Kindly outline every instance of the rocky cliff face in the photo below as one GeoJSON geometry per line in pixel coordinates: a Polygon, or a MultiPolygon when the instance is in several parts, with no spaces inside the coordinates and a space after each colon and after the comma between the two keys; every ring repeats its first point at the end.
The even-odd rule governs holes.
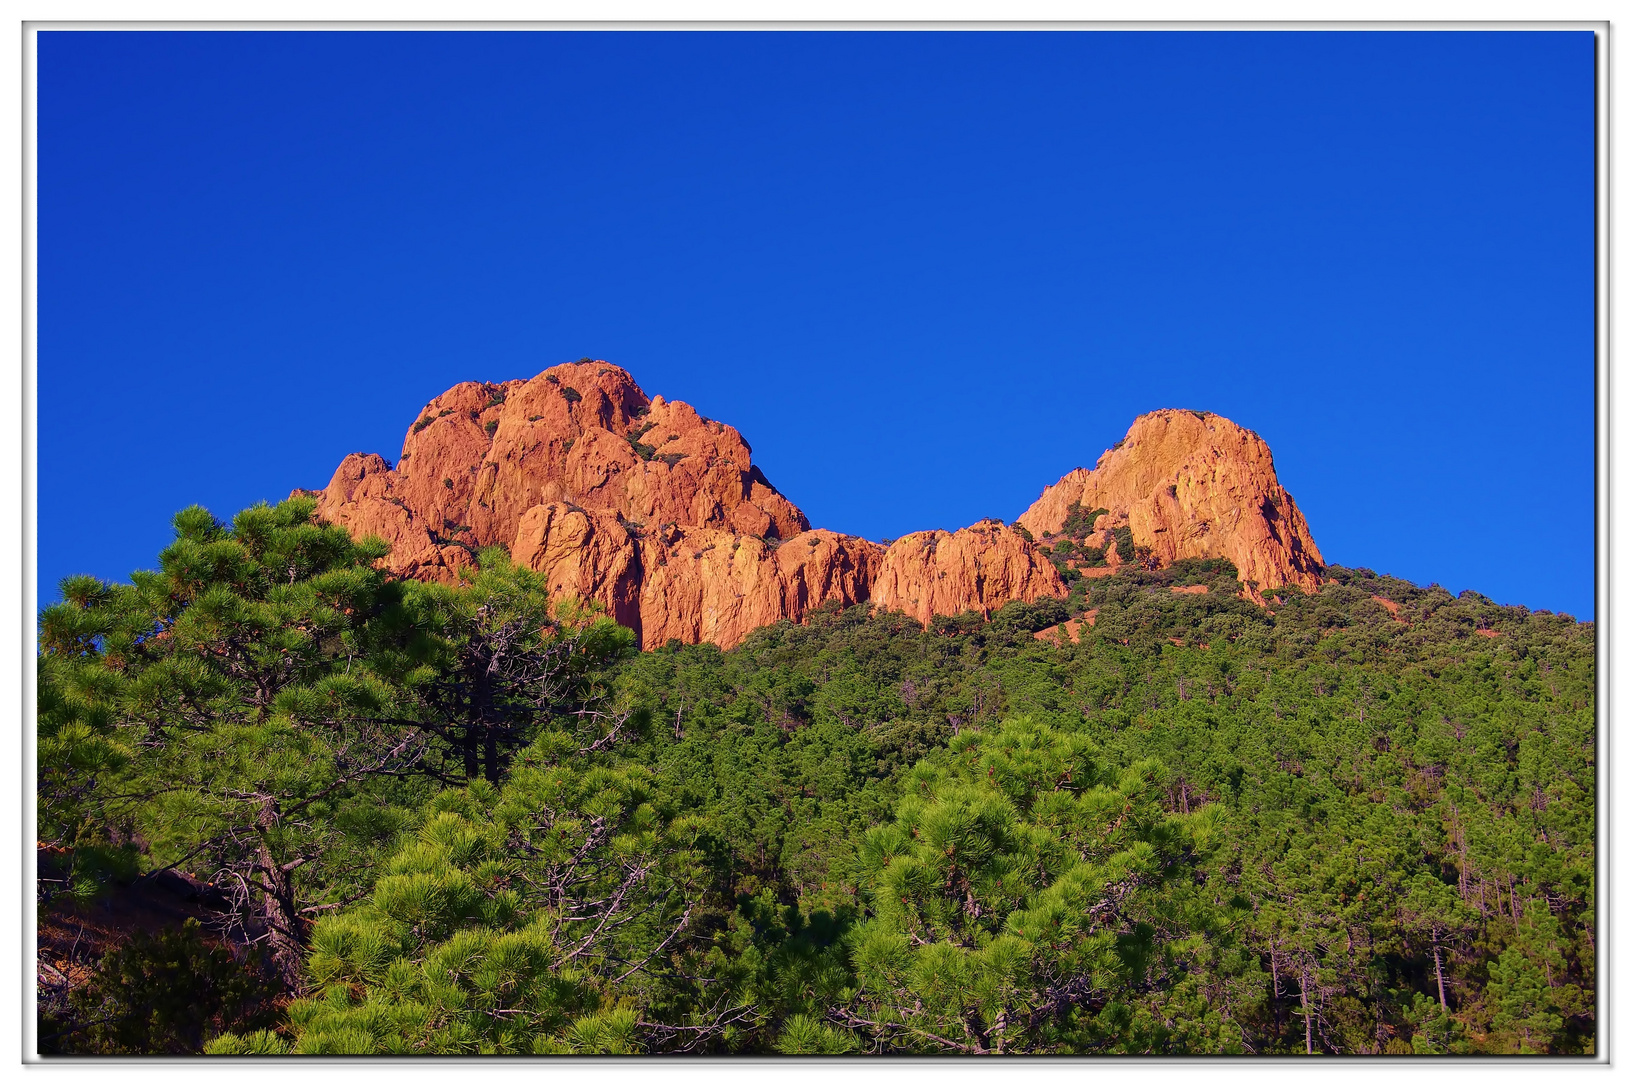
{"type": "Polygon", "coordinates": [[[1249,597],[1262,589],[1296,585],[1311,593],[1323,583],[1324,563],[1301,512],[1276,478],[1270,449],[1257,435],[1217,415],[1180,410],[1160,410],[1137,419],[1121,442],[1100,457],[1094,470],[1076,469],[1048,488],[1018,521],[1039,538],[1054,538],[1063,531],[1075,505],[1084,513],[1104,509],[1083,545],[1108,549],[1111,562],[1118,560],[1113,541],[1119,528],[1130,528],[1133,544],[1147,548],[1162,566],[1183,558],[1225,557],[1237,566],[1249,597]]]}
{"type": "Polygon", "coordinates": [[[527,381],[459,384],[428,403],[409,430],[396,469],[376,455],[349,455],[319,498],[319,516],[343,524],[356,533],[374,532],[392,543],[391,569],[422,578],[452,580],[478,547],[513,543],[524,515],[535,508],[561,502],[592,510],[615,512],[638,529],[652,526],[715,527],[755,536],[786,539],[809,528],[801,512],[775,491],[751,462],[750,448],[734,428],[704,419],[686,404],[647,397],[624,370],[601,361],[556,366],[527,381]]]}
{"type": "Polygon", "coordinates": [[[779,544],[721,529],[678,530],[662,537],[648,555],[642,599],[642,634],[645,644],[661,644],[675,637],[685,643],[712,642],[723,645],[736,643],[752,630],[787,617],[798,621],[810,609],[832,599],[846,606],[864,601],[882,557],[880,545],[823,530],[807,531],[779,544]]]}
{"type": "Polygon", "coordinates": [[[784,618],[799,619],[810,609],[831,599],[846,606],[864,601],[882,556],[879,545],[825,530],[808,530],[784,542],[719,528],[667,526],[648,532],[636,529],[615,510],[587,510],[556,502],[526,511],[511,549],[514,561],[542,572],[552,595],[594,597],[622,624],[638,630],[642,645],[653,648],[675,638],[688,645],[705,641],[731,646],[752,630],[784,618]]]}
{"type": "Polygon", "coordinates": [[[903,611],[927,625],[935,615],[953,615],[972,610],[988,613],[1015,599],[1026,601],[1067,595],[1068,591],[1056,568],[1019,533],[997,522],[983,522],[951,533],[942,530],[912,533],[893,542],[883,555],[880,572],[870,592],[871,602],[892,610],[903,611]]]}
{"type": "MultiPolygon", "coordinates": [[[[481,547],[504,544],[514,561],[540,571],[554,595],[593,597],[650,649],[672,639],[732,646],[757,627],[802,615],[822,603],[872,603],[921,620],[1068,594],[1055,565],[1016,529],[989,520],[961,530],[912,533],[886,546],[816,528],[752,465],[750,448],[734,428],[704,418],[683,402],[648,397],[618,366],[591,361],[554,367],[527,381],[459,384],[427,404],[407,433],[396,468],[374,454],[349,454],[317,497],[319,517],[389,541],[388,570],[427,580],[455,580],[481,547]]],[[[1209,414],[1168,411],[1144,416],[1092,472],[1079,468],[1048,489],[1020,521],[1040,539],[1063,529],[1074,504],[1107,510],[1086,542],[1109,547],[1105,563],[1119,562],[1117,537],[1123,526],[1162,563],[1193,556],[1227,556],[1261,588],[1293,583],[1317,588],[1322,564],[1299,511],[1275,479],[1268,449],[1255,435],[1209,414]]]]}
{"type": "Polygon", "coordinates": [[[705,419],[686,403],[646,396],[624,370],[604,362],[560,365],[526,381],[460,384],[429,402],[409,429],[396,469],[375,454],[349,454],[318,498],[319,517],[345,526],[356,535],[376,534],[393,546],[384,563],[393,572],[429,580],[455,580],[482,546],[505,545],[517,562],[542,572],[552,593],[594,597],[649,648],[674,638],[734,645],[749,631],[831,600],[850,605],[867,599],[883,551],[878,544],[810,528],[803,514],[773,488],[752,461],[750,448],[735,428],[705,419]]]}

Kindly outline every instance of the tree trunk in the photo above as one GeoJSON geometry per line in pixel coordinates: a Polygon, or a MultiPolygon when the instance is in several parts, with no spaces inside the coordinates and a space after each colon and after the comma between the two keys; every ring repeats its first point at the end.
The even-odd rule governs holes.
{"type": "Polygon", "coordinates": [[[1449,1012],[1444,988],[1443,969],[1440,952],[1439,935],[1439,929],[1436,925],[1432,932],[1433,954],[1439,1001],[1443,1012],[1449,1012]]]}
{"type": "Polygon", "coordinates": [[[1304,1014],[1306,1054],[1313,1055],[1312,1038],[1312,1027],[1310,1011],[1307,993],[1307,981],[1306,974],[1300,971],[1300,998],[1304,1014]]]}
{"type": "Polygon", "coordinates": [[[462,747],[464,774],[468,780],[476,778],[479,771],[479,767],[477,743],[477,724],[475,719],[469,715],[468,722],[463,730],[462,747]]]}
{"type": "Polygon", "coordinates": [[[501,779],[501,763],[497,735],[493,726],[486,726],[485,731],[484,751],[485,755],[485,777],[491,784],[499,784],[501,779]]]}
{"type": "Polygon", "coordinates": [[[982,1018],[976,1007],[967,1011],[963,1017],[965,1033],[974,1041],[975,1053],[985,1053],[989,1051],[989,1040],[985,1033],[982,1018]]]}
{"type": "Polygon", "coordinates": [[[1466,835],[1459,822],[1457,828],[1457,839],[1459,855],[1459,895],[1465,900],[1469,899],[1469,876],[1467,859],[1466,835]]]}
{"type": "Polygon", "coordinates": [[[294,892],[290,873],[281,869],[264,846],[258,853],[261,873],[265,881],[260,917],[266,927],[275,967],[286,988],[293,993],[299,989],[303,951],[300,924],[295,912],[294,892]]]}
{"type": "Polygon", "coordinates": [[[276,826],[278,815],[272,797],[263,797],[257,816],[257,831],[261,839],[256,851],[256,869],[262,879],[263,895],[261,899],[259,916],[265,927],[276,971],[287,989],[294,993],[299,989],[303,949],[303,936],[301,923],[297,915],[292,872],[280,864],[273,854],[268,839],[268,833],[276,826]]]}
{"type": "Polygon", "coordinates": [[[488,723],[493,695],[488,668],[489,662],[487,657],[480,655],[470,665],[469,672],[471,691],[468,701],[467,722],[464,733],[463,752],[466,777],[470,780],[476,778],[480,772],[479,751],[479,733],[482,729],[490,739],[488,723]]]}
{"type": "Polygon", "coordinates": [[[1280,992],[1280,986],[1278,974],[1278,962],[1274,940],[1271,935],[1270,942],[1271,974],[1273,984],[1272,1011],[1275,1020],[1277,1036],[1283,1025],[1279,1000],[1280,992]]]}

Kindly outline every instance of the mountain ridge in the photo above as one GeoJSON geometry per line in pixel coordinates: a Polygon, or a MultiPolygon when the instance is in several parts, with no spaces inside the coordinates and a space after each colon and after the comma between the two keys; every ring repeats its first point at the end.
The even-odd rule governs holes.
{"type": "Polygon", "coordinates": [[[1216,414],[1166,409],[1144,415],[1091,469],[1076,468],[1051,485],[1011,526],[992,518],[961,529],[916,531],[885,544],[816,527],[752,462],[750,446],[734,427],[703,417],[686,402],[646,395],[627,371],[605,361],[584,360],[550,367],[529,380],[460,383],[429,401],[409,427],[396,466],[375,454],[350,453],[316,496],[318,517],[390,544],[382,565],[392,573],[429,580],[457,580],[483,546],[502,545],[515,561],[542,573],[552,594],[595,598],[649,650],[673,640],[733,646],[753,629],[827,605],[869,603],[928,623],[935,617],[1069,595],[1068,581],[1109,573],[1134,559],[1160,567],[1185,558],[1229,558],[1240,571],[1246,597],[1293,585],[1312,593],[1323,581],[1324,563],[1296,503],[1276,480],[1270,450],[1257,435],[1216,414]]]}

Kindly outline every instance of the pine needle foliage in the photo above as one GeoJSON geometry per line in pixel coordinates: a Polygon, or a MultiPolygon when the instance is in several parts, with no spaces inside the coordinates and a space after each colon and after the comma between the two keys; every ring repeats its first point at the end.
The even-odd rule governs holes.
{"type": "MultiPolygon", "coordinates": [[[[499,790],[483,780],[434,798],[416,835],[389,861],[368,902],[319,921],[307,967],[308,996],[290,1008],[291,1050],[303,1054],[418,1053],[626,1053],[664,1041],[662,1031],[631,1003],[649,1000],[671,965],[665,948],[687,931],[701,903],[708,875],[702,843],[706,822],[666,808],[646,770],[616,762],[584,763],[583,748],[561,732],[540,737],[499,790]]],[[[208,1048],[213,1053],[247,1053],[269,1044],[270,1035],[222,1038],[208,1048]]]]}

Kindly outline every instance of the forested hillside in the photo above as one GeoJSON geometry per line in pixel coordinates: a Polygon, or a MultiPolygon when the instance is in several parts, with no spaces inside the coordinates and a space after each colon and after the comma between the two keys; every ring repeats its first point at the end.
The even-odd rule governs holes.
{"type": "Polygon", "coordinates": [[[1073,520],[1053,555],[1070,595],[922,623],[860,603],[756,629],[735,648],[676,644],[638,653],[632,633],[587,608],[551,603],[539,576],[490,549],[459,585],[394,579],[375,566],[386,545],[354,541],[300,498],[218,522],[197,507],[183,512],[157,570],[118,585],[72,578],[41,619],[39,658],[41,1053],[712,1053],[1585,1054],[1594,1051],[1594,625],[1332,565],[1313,596],[1291,587],[1248,601],[1231,563],[1188,559],[1157,570],[1141,550],[1114,569],[1079,548],[1073,520]],[[137,903],[161,884],[182,899],[163,908],[137,903]]]}

